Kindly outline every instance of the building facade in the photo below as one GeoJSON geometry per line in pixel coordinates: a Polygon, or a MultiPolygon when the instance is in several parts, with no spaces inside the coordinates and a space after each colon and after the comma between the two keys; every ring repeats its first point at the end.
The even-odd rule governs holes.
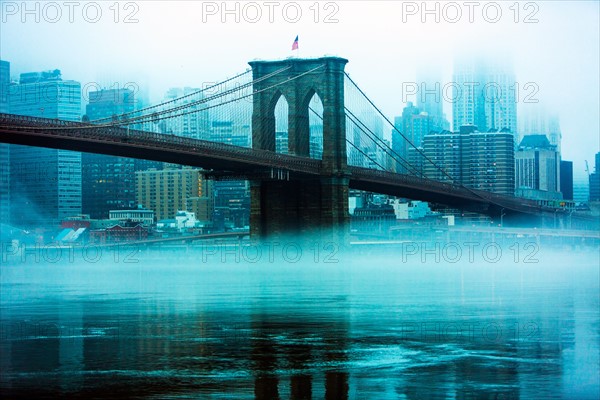
{"type": "Polygon", "coordinates": [[[507,130],[516,135],[518,130],[516,101],[517,91],[514,73],[509,66],[498,63],[469,60],[462,60],[455,63],[453,77],[453,93],[451,98],[453,114],[453,129],[455,130],[464,125],[476,125],[482,133],[491,130],[507,130]]]}
{"type": "Polygon", "coordinates": [[[163,132],[195,139],[205,140],[209,140],[211,131],[209,110],[202,110],[208,105],[203,102],[204,96],[201,89],[188,87],[181,88],[172,88],[168,90],[164,97],[164,102],[170,102],[164,107],[169,108],[180,106],[186,106],[186,113],[176,118],[172,118],[164,120],[163,132]]]}
{"type": "MultiPolygon", "coordinates": [[[[241,228],[249,226],[250,210],[250,185],[248,181],[230,181],[225,180],[214,182],[212,187],[214,200],[213,217],[213,222],[216,229],[221,230],[236,228],[241,228]]],[[[237,125],[232,121],[212,121],[211,141],[244,147],[249,147],[251,143],[250,136],[250,126],[246,125],[237,125]]],[[[283,145],[280,138],[280,146],[284,146],[283,145]]]]}
{"type": "Polygon", "coordinates": [[[525,135],[534,135],[545,134],[549,140],[550,144],[555,146],[557,151],[561,152],[561,144],[562,136],[558,114],[549,110],[545,107],[537,103],[533,103],[529,104],[524,104],[522,114],[519,118],[519,143],[525,135]]]}
{"type": "Polygon", "coordinates": [[[110,210],[109,215],[109,220],[122,221],[129,221],[141,223],[142,225],[147,226],[154,224],[154,211],[138,208],[139,209],[125,210],[110,210]]]}
{"type": "MultiPolygon", "coordinates": [[[[11,181],[11,219],[14,224],[20,226],[54,226],[67,217],[81,214],[82,208],[81,153],[69,151],[14,145],[10,147],[11,181]]],[[[9,98],[9,109],[12,114],[73,121],[81,121],[81,86],[79,82],[68,80],[62,80],[60,70],[26,73],[21,74],[19,83],[11,86],[9,98]]]]}
{"type": "MultiPolygon", "coordinates": [[[[0,220],[3,223],[10,221],[10,153],[8,144],[0,143],[0,220]]],[[[9,113],[9,102],[8,98],[10,81],[10,63],[6,61],[0,60],[0,113],[9,113]]]]}
{"type": "Polygon", "coordinates": [[[103,229],[91,230],[90,233],[90,242],[97,244],[118,243],[139,241],[147,239],[149,233],[148,228],[139,223],[127,223],[125,224],[118,224],[103,229]]]}
{"type": "Polygon", "coordinates": [[[425,174],[428,178],[441,181],[452,181],[471,188],[507,195],[514,195],[515,184],[514,165],[514,136],[506,130],[499,131],[479,132],[474,125],[462,126],[459,132],[449,132],[433,133],[425,136],[423,149],[425,156],[432,162],[425,162],[423,168],[425,174]]]}
{"type": "MultiPolygon", "coordinates": [[[[516,187],[518,190],[525,189],[532,189],[536,191],[545,192],[551,196],[560,191],[560,155],[555,146],[551,145],[545,135],[526,135],[522,140],[515,154],[516,170],[516,187]]],[[[542,197],[548,197],[543,192],[542,197]]]]}
{"type": "Polygon", "coordinates": [[[573,184],[573,200],[577,203],[587,203],[589,200],[590,191],[589,188],[589,180],[590,180],[588,176],[578,175],[574,175],[573,184]]]}
{"type": "MultiPolygon", "coordinates": [[[[110,210],[127,209],[135,206],[135,159],[88,153],[82,153],[82,209],[84,214],[88,214],[94,219],[104,219],[108,217],[110,210]]],[[[89,93],[89,103],[86,107],[86,116],[92,124],[96,121],[105,123],[118,118],[122,114],[134,112],[135,100],[134,92],[130,89],[107,89],[89,93]]]]}
{"type": "Polygon", "coordinates": [[[595,202],[600,201],[600,151],[595,156],[595,163],[594,172],[589,175],[589,201],[595,202]]]}
{"type": "Polygon", "coordinates": [[[441,71],[438,66],[421,66],[417,74],[418,93],[417,94],[417,106],[421,112],[426,113],[431,119],[431,125],[430,130],[438,132],[445,130],[449,130],[450,126],[443,111],[443,99],[441,71]]]}
{"type": "Polygon", "coordinates": [[[162,170],[156,170],[138,171],[135,173],[136,179],[136,201],[146,209],[154,211],[156,220],[173,219],[178,211],[186,210],[188,198],[204,197],[205,181],[201,174],[201,170],[187,167],[179,168],[170,167],[162,170]]]}
{"type": "Polygon", "coordinates": [[[403,110],[402,117],[395,117],[395,129],[398,131],[392,131],[392,148],[394,155],[394,171],[399,173],[420,174],[420,167],[424,163],[419,151],[423,148],[423,140],[426,135],[432,132],[439,132],[440,123],[433,117],[414,106],[412,102],[408,102],[406,107],[403,110]]]}
{"type": "Polygon", "coordinates": [[[563,199],[568,200],[574,200],[573,174],[573,161],[560,160],[560,192],[562,193],[563,199]]]}

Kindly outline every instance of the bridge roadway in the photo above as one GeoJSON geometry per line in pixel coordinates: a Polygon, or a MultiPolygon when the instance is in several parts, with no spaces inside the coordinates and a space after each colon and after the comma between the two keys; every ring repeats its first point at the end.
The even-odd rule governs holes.
{"type": "MultiPolygon", "coordinates": [[[[211,173],[225,172],[242,178],[253,179],[270,179],[277,176],[287,179],[313,179],[321,175],[321,160],[313,159],[195,139],[112,126],[98,126],[87,123],[4,114],[0,114],[0,142],[127,157],[173,163],[202,168],[211,173]]],[[[442,204],[462,209],[497,215],[503,212],[518,214],[531,214],[554,213],[555,209],[540,206],[534,201],[482,191],[467,189],[461,186],[407,175],[353,166],[348,166],[349,188],[442,204]]]]}

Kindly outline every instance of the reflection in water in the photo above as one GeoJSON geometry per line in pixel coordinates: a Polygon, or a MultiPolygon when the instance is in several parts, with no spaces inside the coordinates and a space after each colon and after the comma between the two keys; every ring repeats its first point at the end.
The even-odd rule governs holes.
{"type": "Polygon", "coordinates": [[[408,265],[390,263],[373,266],[371,259],[336,265],[285,265],[281,266],[233,265],[212,266],[118,265],[22,265],[3,269],[1,279],[0,393],[3,398],[68,396],[73,397],[157,397],[289,399],[440,398],[598,398],[598,266],[582,258],[576,267],[544,264],[522,266],[480,265],[408,265]]]}

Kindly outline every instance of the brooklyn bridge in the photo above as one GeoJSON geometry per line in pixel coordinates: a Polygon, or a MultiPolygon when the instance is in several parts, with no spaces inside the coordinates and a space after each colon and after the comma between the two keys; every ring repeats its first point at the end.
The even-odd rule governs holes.
{"type": "Polygon", "coordinates": [[[369,121],[363,119],[366,110],[380,118],[394,130],[394,126],[345,71],[346,59],[335,57],[250,62],[251,69],[212,87],[227,85],[232,88],[214,94],[206,93],[181,105],[163,104],[102,120],[77,122],[4,114],[0,114],[0,142],[128,157],[173,163],[203,168],[207,176],[214,179],[245,179],[251,182],[250,228],[252,237],[261,237],[289,233],[329,232],[346,229],[349,218],[348,189],[354,189],[424,201],[497,217],[539,218],[566,214],[565,210],[541,205],[534,201],[472,188],[458,182],[398,131],[393,132],[406,140],[406,146],[421,154],[422,160],[440,171],[443,180],[431,179],[375,133],[369,121]],[[245,106],[252,109],[247,122],[251,129],[251,148],[143,130],[145,123],[177,118],[196,112],[228,108],[229,113],[245,106]],[[288,103],[288,147],[285,153],[276,151],[275,107],[282,96],[288,103]],[[322,120],[322,158],[311,158],[309,119],[315,116],[322,120]],[[317,95],[323,105],[321,114],[311,106],[311,99],[317,95]],[[365,143],[384,156],[377,159],[365,151],[365,143]]]}

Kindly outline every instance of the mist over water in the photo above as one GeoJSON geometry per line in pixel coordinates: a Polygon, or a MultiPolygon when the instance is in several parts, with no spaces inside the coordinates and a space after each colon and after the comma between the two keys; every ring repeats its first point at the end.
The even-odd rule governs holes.
{"type": "Polygon", "coordinates": [[[31,261],[3,266],[1,277],[1,384],[3,397],[54,396],[58,393],[75,397],[226,398],[370,398],[597,398],[599,393],[599,274],[597,249],[584,248],[569,252],[542,246],[526,263],[522,253],[516,259],[508,246],[502,246],[503,257],[492,263],[475,250],[472,261],[465,254],[456,262],[448,253],[437,261],[433,243],[429,243],[429,253],[405,247],[341,249],[331,256],[304,246],[301,258],[274,250],[272,260],[266,255],[252,259],[227,247],[224,263],[220,247],[208,247],[182,252],[150,251],[119,258],[107,255],[93,264],[77,257],[53,263],[31,261]]]}

